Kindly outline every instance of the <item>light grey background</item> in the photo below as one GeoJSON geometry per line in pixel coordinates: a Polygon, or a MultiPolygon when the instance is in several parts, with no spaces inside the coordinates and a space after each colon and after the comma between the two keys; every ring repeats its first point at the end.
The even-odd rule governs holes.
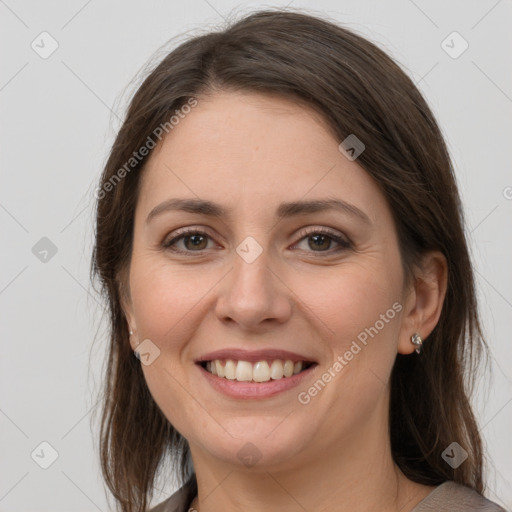
{"type": "MultiPolygon", "coordinates": [[[[183,33],[220,25],[228,15],[238,17],[258,8],[288,4],[284,2],[261,3],[224,0],[152,1],[45,1],[0,0],[0,75],[1,163],[0,216],[3,244],[0,283],[0,304],[2,308],[0,414],[1,439],[0,512],[108,511],[108,506],[98,464],[95,416],[104,352],[102,311],[88,282],[93,220],[93,191],[135,83],[126,88],[140,69],[165,42],[183,33]],[[33,40],[41,52],[51,49],[49,36],[38,36],[45,30],[58,42],[58,49],[45,60],[31,48],[33,40]],[[50,462],[51,450],[40,442],[49,442],[59,456],[47,470],[35,463],[50,462]],[[43,236],[51,240],[58,252],[45,254],[46,241],[33,248],[43,236]]],[[[388,1],[293,1],[290,6],[333,17],[377,43],[397,59],[423,91],[446,136],[455,163],[465,207],[477,273],[481,309],[492,355],[492,382],[480,388],[475,405],[490,461],[487,496],[512,510],[512,338],[511,244],[512,182],[509,153],[512,137],[511,0],[453,1],[398,0],[388,1]],[[442,48],[441,43],[456,30],[470,46],[459,58],[452,58],[463,42],[452,35],[442,48]]],[[[173,482],[160,482],[154,502],[164,499],[174,488],[173,482]]]]}

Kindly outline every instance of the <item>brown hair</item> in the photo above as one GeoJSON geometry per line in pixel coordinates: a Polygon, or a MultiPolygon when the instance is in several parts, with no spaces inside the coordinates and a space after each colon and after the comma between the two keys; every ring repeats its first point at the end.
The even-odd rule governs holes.
{"type": "Polygon", "coordinates": [[[127,323],[120,304],[124,273],[130,264],[135,207],[146,156],[126,171],[126,163],[146,142],[157,127],[167,122],[172,114],[192,98],[220,90],[268,93],[305,102],[321,113],[341,142],[352,133],[367,146],[357,161],[381,187],[395,220],[405,274],[410,278],[412,267],[427,250],[441,250],[448,263],[448,288],[439,322],[424,344],[423,353],[406,356],[398,354],[392,371],[389,427],[393,459],[409,479],[433,486],[450,479],[483,493],[483,447],[469,400],[477,367],[486,346],[479,323],[472,267],[465,236],[463,213],[450,156],[435,118],[415,85],[389,56],[368,40],[328,20],[289,10],[270,10],[253,13],[224,30],[196,36],[171,51],[147,77],[134,95],[101,177],[97,207],[96,241],[91,272],[99,278],[110,316],[110,345],[104,381],[105,390],[101,424],[101,462],[104,479],[124,512],[144,511],[152,496],[154,480],[167,455],[174,460],[178,454],[181,483],[188,481],[189,497],[197,491],[195,475],[187,470],[188,444],[163,415],[147,388],[139,361],[134,356],[129,343],[127,323]],[[440,455],[455,440],[468,452],[468,460],[453,469],[440,455]]]}

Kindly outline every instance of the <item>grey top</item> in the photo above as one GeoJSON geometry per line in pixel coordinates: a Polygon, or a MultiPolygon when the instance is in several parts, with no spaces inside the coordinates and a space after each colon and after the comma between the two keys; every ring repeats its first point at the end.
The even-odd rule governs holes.
{"type": "MultiPolygon", "coordinates": [[[[471,488],[458,484],[452,481],[447,481],[438,486],[431,492],[420,502],[416,506],[411,512],[470,512],[474,511],[483,512],[508,512],[495,503],[483,497],[471,488]]],[[[173,495],[149,511],[150,512],[188,512],[191,503],[186,503],[186,494],[182,488],[174,493],[173,495]]]]}

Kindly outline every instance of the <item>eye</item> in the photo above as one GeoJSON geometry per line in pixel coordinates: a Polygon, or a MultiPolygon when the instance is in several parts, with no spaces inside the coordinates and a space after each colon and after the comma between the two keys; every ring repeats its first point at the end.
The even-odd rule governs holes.
{"type": "Polygon", "coordinates": [[[175,233],[175,236],[169,240],[167,240],[162,243],[162,247],[173,252],[189,254],[192,252],[200,252],[205,249],[207,249],[208,241],[211,237],[205,232],[195,229],[182,229],[175,233]],[[180,248],[176,247],[178,242],[182,242],[184,248],[180,248]]]}
{"type": "MultiPolygon", "coordinates": [[[[333,231],[323,228],[310,228],[304,233],[299,241],[294,247],[306,242],[308,247],[313,250],[301,249],[307,252],[326,253],[330,254],[340,252],[351,248],[352,244],[347,238],[333,231]],[[335,249],[330,248],[334,241],[339,246],[335,249]]],[[[198,229],[184,228],[177,231],[171,239],[165,240],[162,244],[162,248],[177,253],[190,255],[195,252],[199,254],[207,249],[213,248],[208,246],[208,241],[214,239],[207,233],[198,229]],[[181,248],[177,246],[181,243],[181,248]]]]}
{"type": "Polygon", "coordinates": [[[297,246],[304,241],[311,250],[307,252],[326,253],[337,253],[351,248],[352,246],[351,241],[335,232],[322,228],[309,228],[303,236],[297,245],[297,246]],[[333,250],[332,251],[331,246],[334,241],[339,247],[333,250]]]}

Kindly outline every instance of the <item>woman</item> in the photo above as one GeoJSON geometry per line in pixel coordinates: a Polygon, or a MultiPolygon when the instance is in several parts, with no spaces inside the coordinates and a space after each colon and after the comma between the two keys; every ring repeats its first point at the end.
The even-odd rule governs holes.
{"type": "Polygon", "coordinates": [[[189,40],[167,55],[138,88],[110,154],[99,185],[93,272],[100,278],[111,315],[111,342],[105,384],[101,453],[104,478],[124,512],[146,511],[161,464],[170,457],[179,463],[181,489],[152,511],[323,510],[351,511],[504,510],[484,497],[482,444],[464,379],[472,376],[485,345],[480,332],[472,269],[465,238],[461,205],[448,152],[433,115],[413,83],[388,56],[367,40],[326,20],[288,11],[256,12],[226,29],[189,40]]]}

